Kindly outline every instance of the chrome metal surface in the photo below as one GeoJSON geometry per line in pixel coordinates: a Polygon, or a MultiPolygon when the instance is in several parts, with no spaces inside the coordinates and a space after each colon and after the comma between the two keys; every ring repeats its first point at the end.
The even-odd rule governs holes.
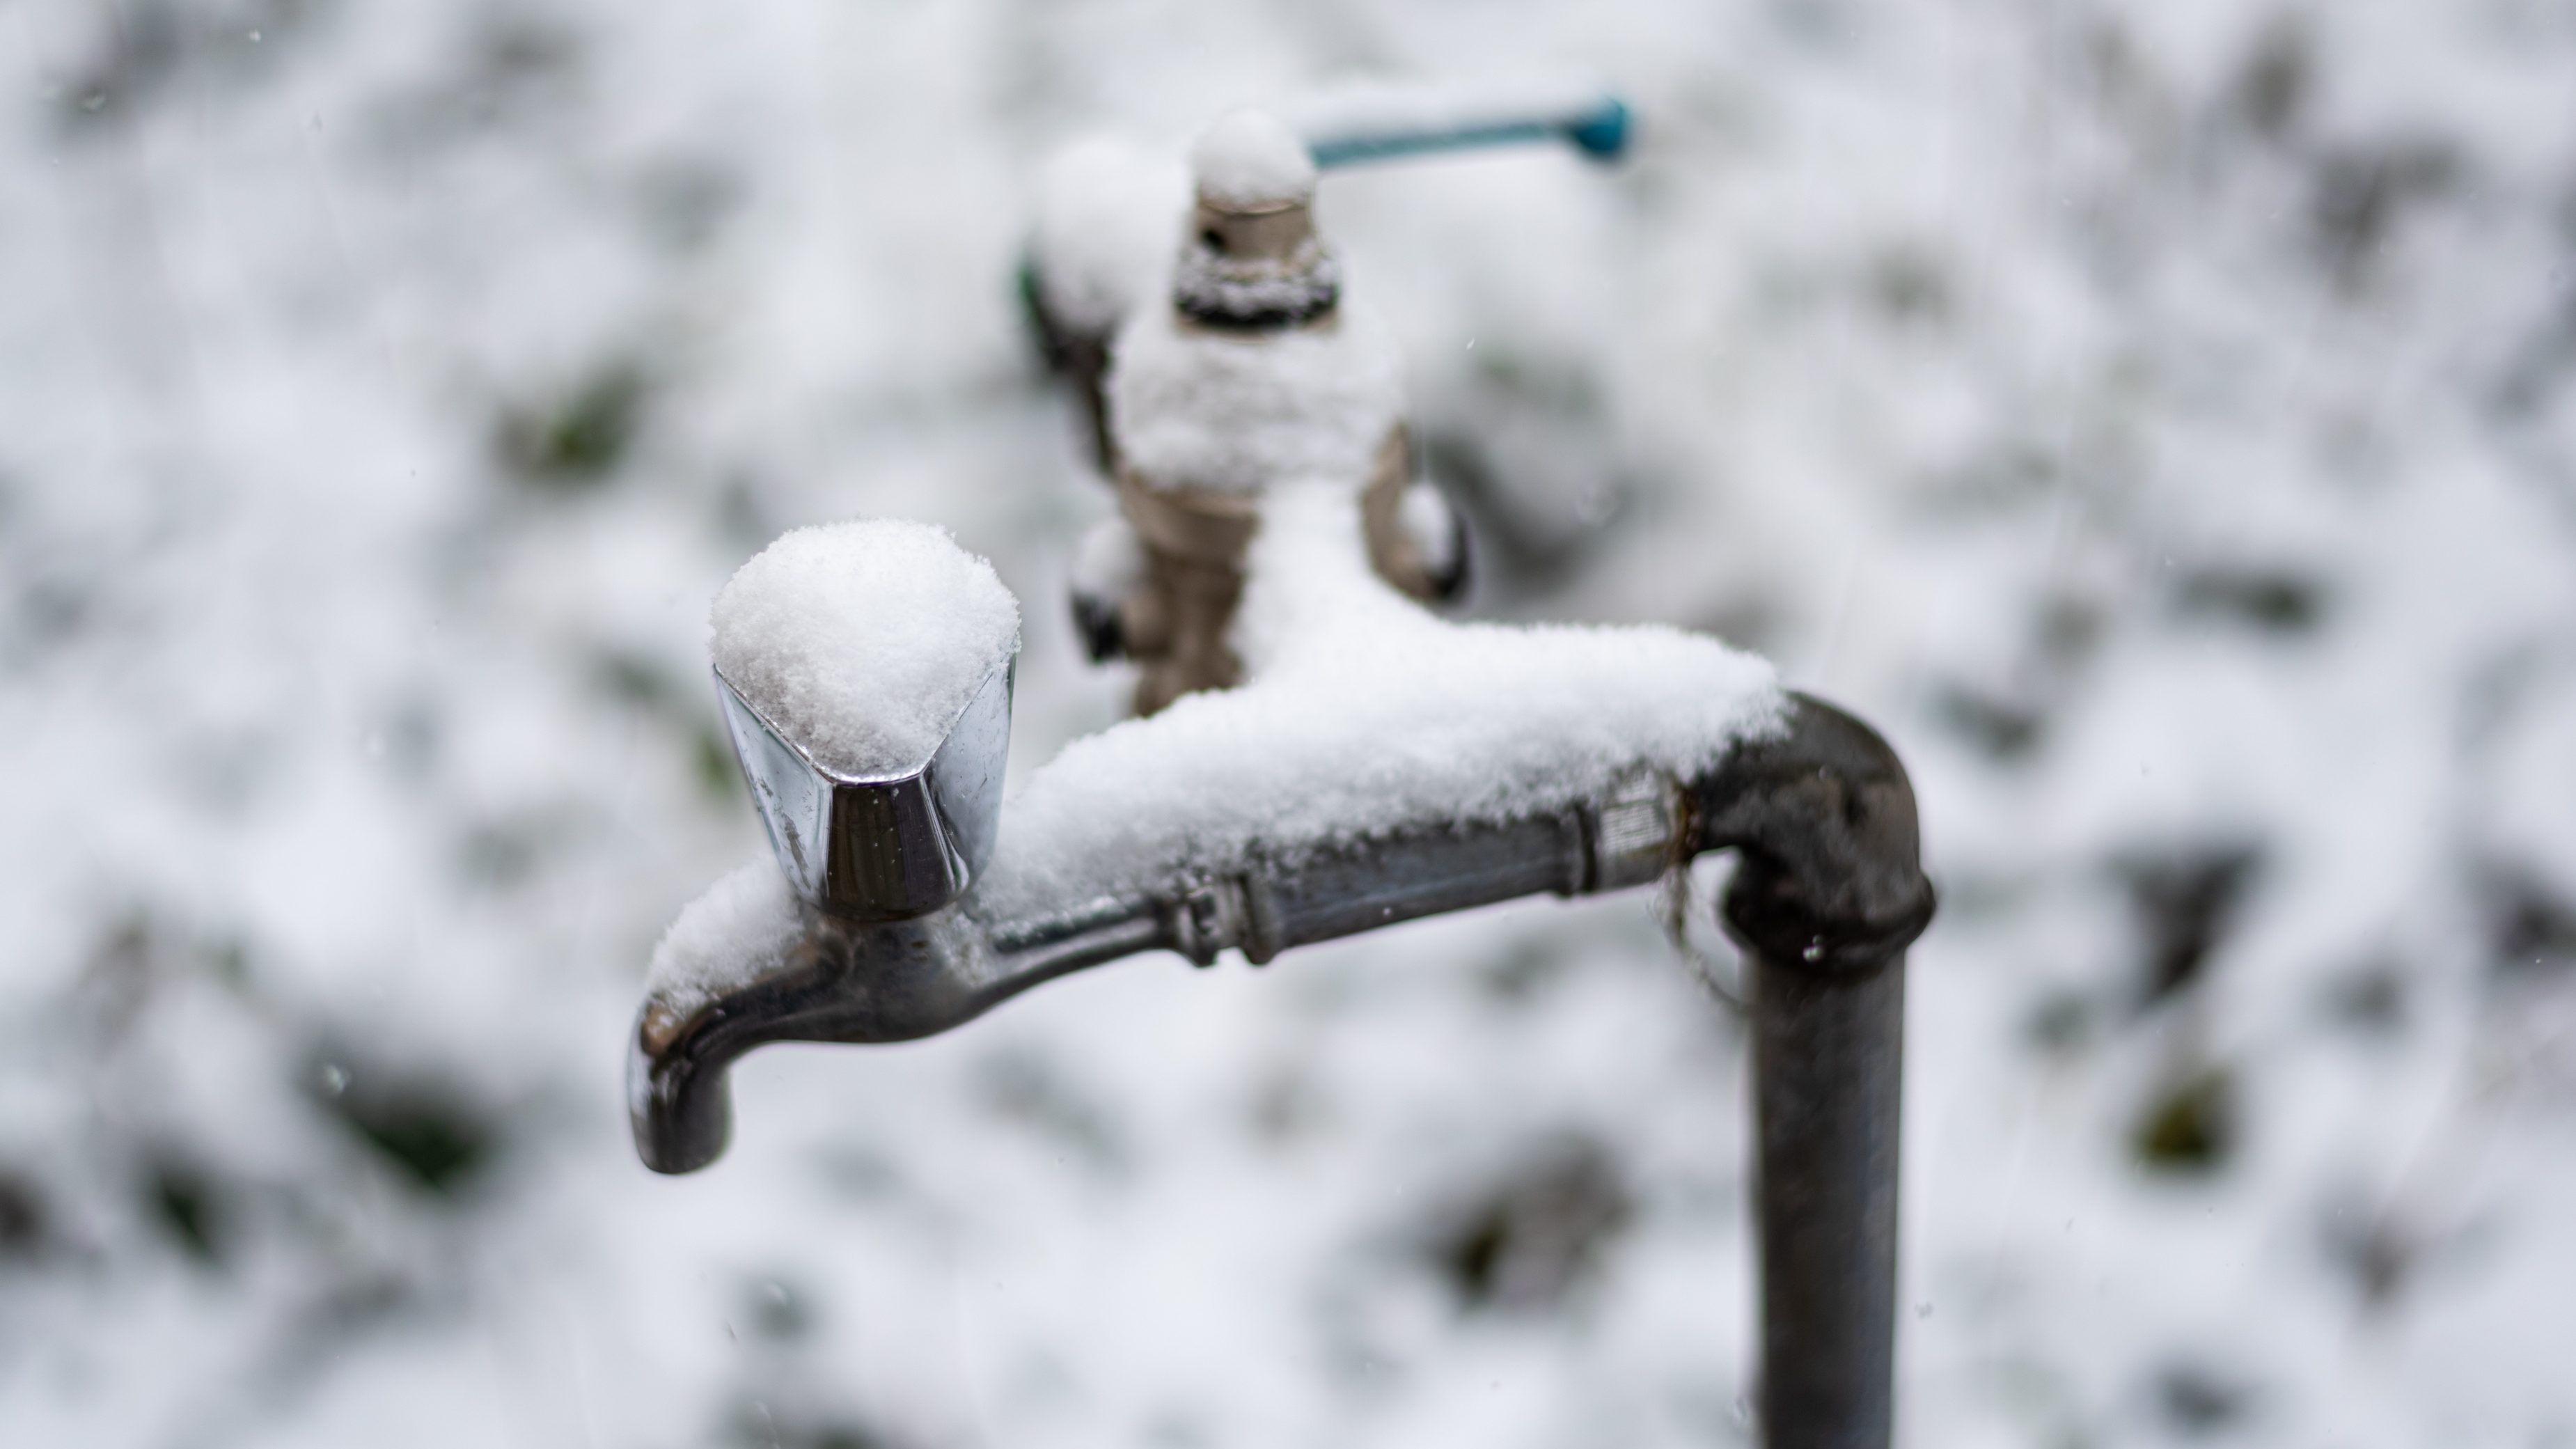
{"type": "Polygon", "coordinates": [[[804,902],[832,915],[858,921],[898,920],[933,912],[965,894],[992,856],[999,825],[1016,660],[996,668],[961,712],[931,756],[907,771],[878,777],[853,777],[829,770],[747,701],[718,671],[715,676],[721,708],[746,780],[782,870],[804,902]]]}

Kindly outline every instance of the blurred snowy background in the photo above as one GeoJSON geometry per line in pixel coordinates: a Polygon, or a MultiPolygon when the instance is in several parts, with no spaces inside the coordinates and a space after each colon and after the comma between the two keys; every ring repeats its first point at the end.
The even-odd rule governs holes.
{"type": "Polygon", "coordinates": [[[1118,716],[1126,680],[1082,665],[1060,607],[1071,541],[1109,505],[1018,325],[1011,277],[1046,152],[1100,124],[1178,145],[1219,111],[1351,75],[1477,77],[1549,64],[1607,77],[1641,117],[1625,167],[1532,150],[1334,174],[1318,216],[1408,348],[1417,437],[1480,527],[1483,615],[1677,621],[1717,629],[1882,725],[1915,768],[1944,915],[1913,958],[1901,1402],[1912,1445],[2576,1445],[2576,11],[2565,3],[1488,3],[365,3],[361,0],[9,0],[0,20],[0,1442],[30,1445],[1630,1445],[1743,1443],[1751,1432],[1743,1040],[1663,944],[1643,898],[1527,905],[1203,975],[1154,957],[1052,986],[953,1036],[893,1050],[772,1049],[737,1071],[737,1144],[709,1173],[653,1179],[627,1145],[620,1058],[650,944],[681,903],[759,844],[703,680],[703,608],[729,571],[783,527],[863,513],[934,519],[993,559],[1028,607],[1014,770],[1118,716]]]}

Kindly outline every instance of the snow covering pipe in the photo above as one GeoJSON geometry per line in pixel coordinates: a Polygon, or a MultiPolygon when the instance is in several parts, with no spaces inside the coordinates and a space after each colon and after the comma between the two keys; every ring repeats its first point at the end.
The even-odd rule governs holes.
{"type": "Polygon", "coordinates": [[[941,1033],[1044,981],[1130,955],[1168,949],[1205,965],[1230,948],[1259,964],[1292,947],[1542,892],[1571,896],[1645,885],[1702,852],[1734,849],[1741,859],[1721,910],[1726,929],[1746,952],[1752,982],[1766,1442],[1778,1449],[1884,1447],[1890,1437],[1904,950],[1929,922],[1935,898],[1919,867],[1915,798],[1897,757],[1871,729],[1828,704],[1793,694],[1787,729],[1742,742],[1716,767],[1685,781],[1645,773],[1554,813],[1465,825],[1440,820],[1337,844],[1217,877],[1186,877],[1121,896],[1034,902],[988,915],[974,890],[910,919],[860,921],[802,904],[803,933],[775,968],[732,988],[685,1000],[657,994],[644,1003],[629,1061],[630,1108],[638,1153],[654,1171],[682,1174],[711,1164],[729,1139],[728,1065],[757,1045],[786,1040],[883,1044],[941,1033]]]}

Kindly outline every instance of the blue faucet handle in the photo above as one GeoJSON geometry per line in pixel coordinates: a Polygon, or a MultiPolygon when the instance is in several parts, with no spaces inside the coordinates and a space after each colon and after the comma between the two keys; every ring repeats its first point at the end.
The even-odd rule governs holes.
{"type": "Polygon", "coordinates": [[[1598,162],[1614,162],[1626,152],[1632,130],[1630,109],[1618,96],[1602,93],[1572,104],[1528,106],[1462,106],[1444,114],[1436,103],[1418,108],[1397,107],[1394,114],[1376,118],[1361,117],[1311,124],[1305,129],[1310,152],[1319,169],[1408,156],[1506,145],[1563,141],[1598,162]]]}

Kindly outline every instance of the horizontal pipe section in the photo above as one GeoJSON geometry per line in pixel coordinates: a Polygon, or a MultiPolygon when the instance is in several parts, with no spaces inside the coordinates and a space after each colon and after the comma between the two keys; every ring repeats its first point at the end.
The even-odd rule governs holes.
{"type": "MultiPolygon", "coordinates": [[[[983,921],[973,914],[973,900],[909,921],[857,924],[810,911],[806,940],[783,968],[681,1016],[648,1001],[630,1068],[637,1145],[648,1165],[665,1172],[689,1172],[715,1160],[730,1135],[723,1074],[733,1061],[760,1044],[781,1040],[869,1043],[907,1040],[951,1029],[1021,992],[1077,970],[1152,950],[1171,949],[1205,965],[1230,948],[1258,964],[1291,947],[1352,935],[1386,925],[1542,893],[1577,894],[1596,887],[1600,810],[1580,806],[1519,820],[1422,829],[1330,844],[1283,858],[1258,858],[1242,872],[1094,902],[1031,920],[983,921]]],[[[1664,835],[1678,831],[1678,816],[1667,814],[1664,835]]]]}
{"type": "Polygon", "coordinates": [[[1243,945],[1249,958],[1260,962],[1286,948],[1349,936],[1394,923],[1545,893],[1576,894],[1584,889],[1585,836],[1582,818],[1570,813],[1496,824],[1392,836],[1322,851],[1286,870],[1249,872],[1245,887],[1255,903],[1248,916],[1269,928],[1243,945]]]}

